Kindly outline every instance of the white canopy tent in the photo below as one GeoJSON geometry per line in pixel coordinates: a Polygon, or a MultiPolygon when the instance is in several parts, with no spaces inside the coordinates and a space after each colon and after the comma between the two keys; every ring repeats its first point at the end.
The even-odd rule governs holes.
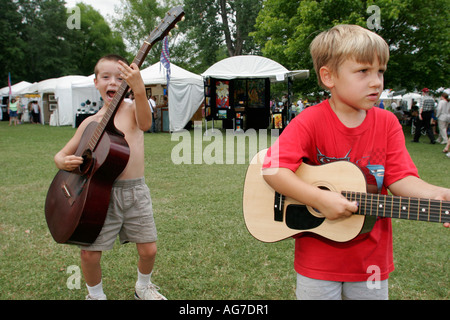
{"type": "MultiPolygon", "coordinates": [[[[31,85],[18,92],[18,94],[36,93],[40,95],[44,104],[49,103],[44,99],[44,95],[54,95],[55,102],[57,102],[57,109],[53,111],[52,121],[50,121],[50,125],[72,125],[73,121],[72,94],[72,83],[83,80],[88,77],[75,75],[73,76],[64,76],[64,77],[48,79],[31,85]]],[[[47,106],[42,106],[43,113],[40,117],[44,117],[45,112],[50,112],[47,106]]]]}
{"type": "MultiPolygon", "coordinates": [[[[81,107],[83,102],[84,104],[88,99],[92,103],[96,102],[97,108],[96,112],[101,108],[102,104],[100,92],[95,88],[94,81],[95,75],[93,74],[78,81],[74,81],[72,84],[72,110],[73,114],[72,115],[75,120],[76,115],[76,114],[81,107]]],[[[75,128],[75,122],[74,120],[73,125],[75,128]]]]}
{"type": "MultiPolygon", "coordinates": [[[[32,85],[32,84],[26,81],[22,81],[18,83],[11,86],[12,96],[16,96],[21,91],[32,85]]],[[[9,86],[3,87],[5,88],[0,89],[0,96],[8,96],[9,94],[9,86]]]]}
{"type": "MultiPolygon", "coordinates": [[[[307,79],[309,76],[309,70],[299,70],[291,71],[280,64],[268,58],[252,55],[243,55],[226,58],[216,63],[206,70],[202,75],[204,78],[213,79],[213,82],[223,80],[248,79],[265,79],[265,91],[270,92],[270,85],[266,82],[283,82],[287,80],[288,84],[287,86],[289,99],[291,96],[291,82],[295,79],[307,79]]],[[[244,107],[245,111],[245,120],[239,111],[239,118],[233,114],[229,115],[227,110],[225,118],[227,120],[221,124],[225,128],[231,128],[230,121],[233,128],[261,128],[267,127],[270,123],[270,116],[269,101],[265,99],[264,107],[260,108],[244,107]]],[[[219,118],[219,111],[224,112],[213,106],[211,111],[208,110],[208,114],[212,114],[212,119],[219,118]]],[[[282,112],[281,118],[285,125],[288,118],[289,120],[288,108],[284,108],[282,112]]],[[[229,106],[228,109],[235,108],[235,106],[229,106]]],[[[213,102],[217,97],[212,97],[213,102]]]]}
{"type": "Polygon", "coordinates": [[[402,99],[402,95],[396,94],[395,96],[395,93],[388,89],[389,90],[384,90],[380,96],[379,100],[389,100],[387,99],[394,100],[400,100],[402,99]]]}
{"type": "Polygon", "coordinates": [[[241,78],[270,78],[271,82],[284,81],[287,77],[291,77],[295,79],[305,79],[309,77],[309,70],[300,70],[290,71],[280,64],[270,59],[264,57],[251,55],[244,56],[236,56],[224,59],[216,63],[205,71],[202,75],[204,78],[209,77],[226,80],[241,78]]]}
{"type": "MultiPolygon", "coordinates": [[[[171,132],[182,130],[198,109],[203,101],[204,97],[204,87],[202,77],[177,66],[171,62],[171,72],[168,93],[169,119],[171,132]]],[[[166,68],[159,62],[141,71],[141,75],[146,85],[160,84],[163,85],[167,83],[166,76],[166,68]]]]}
{"type": "MultiPolygon", "coordinates": [[[[20,82],[15,84],[11,86],[11,93],[12,97],[16,97],[20,91],[27,87],[28,87],[32,84],[26,81],[22,81],[20,82]]],[[[2,103],[3,97],[8,96],[9,96],[10,92],[10,90],[9,85],[5,87],[0,89],[0,104],[2,103]]],[[[3,107],[5,106],[1,107],[0,108],[0,120],[3,120],[3,111],[6,111],[6,106],[4,110],[3,107]]]]}
{"type": "Polygon", "coordinates": [[[416,102],[418,107],[420,106],[421,102],[422,95],[420,93],[412,92],[413,93],[408,93],[402,96],[402,100],[406,102],[408,110],[411,109],[414,100],[416,102]]]}

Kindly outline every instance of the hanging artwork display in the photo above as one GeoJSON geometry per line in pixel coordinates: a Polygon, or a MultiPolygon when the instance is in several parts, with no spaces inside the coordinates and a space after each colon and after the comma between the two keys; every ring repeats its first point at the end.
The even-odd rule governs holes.
{"type": "Polygon", "coordinates": [[[264,108],[265,106],[265,79],[251,79],[253,80],[248,80],[247,84],[248,88],[248,106],[252,108],[264,108]]]}
{"type": "Polygon", "coordinates": [[[207,121],[208,120],[212,120],[213,118],[213,108],[214,108],[213,104],[212,95],[213,95],[211,86],[211,82],[210,78],[208,78],[204,80],[204,86],[205,100],[204,115],[207,121]]]}
{"type": "Polygon", "coordinates": [[[229,81],[225,80],[221,80],[216,82],[216,107],[219,109],[228,109],[229,107],[229,81]]]}
{"type": "Polygon", "coordinates": [[[280,113],[275,113],[277,114],[273,114],[273,127],[276,129],[282,129],[283,127],[282,114],[280,113]]]}

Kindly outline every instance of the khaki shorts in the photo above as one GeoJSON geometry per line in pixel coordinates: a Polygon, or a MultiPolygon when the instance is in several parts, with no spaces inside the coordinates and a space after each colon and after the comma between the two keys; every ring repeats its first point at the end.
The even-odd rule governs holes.
{"type": "Polygon", "coordinates": [[[114,183],[111,193],[111,197],[107,214],[102,230],[94,243],[89,246],[80,246],[81,249],[89,251],[102,251],[111,250],[118,235],[121,245],[128,242],[139,243],[144,243],[155,242],[157,239],[157,232],[153,216],[152,203],[149,189],[143,178],[129,180],[119,180],[114,183]]]}

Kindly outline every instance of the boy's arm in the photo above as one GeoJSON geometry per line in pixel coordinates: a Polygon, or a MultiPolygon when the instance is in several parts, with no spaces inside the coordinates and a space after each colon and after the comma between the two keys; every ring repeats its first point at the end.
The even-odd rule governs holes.
{"type": "Polygon", "coordinates": [[[134,101],[136,106],[136,121],[140,130],[145,131],[149,130],[152,123],[152,119],[151,112],[145,90],[145,86],[140,73],[139,67],[134,63],[129,66],[119,60],[119,70],[122,72],[127,83],[133,91],[135,99],[134,101]]]}
{"type": "Polygon", "coordinates": [[[389,186],[389,190],[395,195],[400,196],[431,199],[440,200],[446,200],[450,201],[450,189],[445,188],[433,185],[428,183],[421,179],[414,176],[408,176],[393,183],[389,186]]]}
{"type": "Polygon", "coordinates": [[[81,139],[83,133],[87,125],[87,124],[91,122],[87,119],[83,121],[77,130],[74,135],[67,143],[54,157],[55,164],[59,170],[72,171],[79,167],[83,162],[83,158],[74,155],[77,149],[81,139]]]}
{"type": "MultiPolygon", "coordinates": [[[[409,176],[393,183],[389,186],[389,190],[396,196],[400,196],[431,199],[438,200],[443,200],[450,201],[450,189],[437,186],[430,184],[426,182],[421,179],[414,176],[409,176]]],[[[450,223],[444,223],[444,227],[450,227],[450,223]]]]}
{"type": "Polygon", "coordinates": [[[348,217],[358,210],[357,202],[349,202],[346,198],[339,193],[322,190],[317,187],[310,185],[303,181],[289,169],[285,168],[271,168],[263,170],[263,175],[266,182],[276,191],[284,195],[292,198],[302,203],[313,207],[324,215],[328,219],[332,220],[344,217],[348,217]]]}

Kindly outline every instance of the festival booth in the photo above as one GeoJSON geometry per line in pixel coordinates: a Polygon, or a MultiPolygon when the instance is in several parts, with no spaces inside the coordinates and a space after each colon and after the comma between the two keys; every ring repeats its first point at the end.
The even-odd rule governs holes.
{"type": "Polygon", "coordinates": [[[78,127],[84,119],[96,113],[100,110],[103,105],[103,101],[99,92],[95,87],[94,82],[95,74],[93,74],[78,81],[72,82],[72,108],[73,116],[74,120],[72,126],[74,127],[78,127]]]}
{"type": "Polygon", "coordinates": [[[398,91],[394,91],[390,89],[385,89],[380,96],[379,101],[383,101],[385,109],[386,108],[391,107],[393,102],[397,103],[398,106],[401,106],[402,97],[402,93],[406,92],[404,91],[406,90],[398,91]]]}
{"type": "MultiPolygon", "coordinates": [[[[0,120],[5,120],[5,121],[9,120],[9,116],[7,112],[7,105],[9,102],[9,98],[10,90],[9,85],[5,87],[0,89],[1,105],[0,116],[0,120]]],[[[26,81],[22,81],[18,83],[11,86],[11,96],[14,97],[18,96],[20,91],[28,87],[33,84],[26,81]]]]}
{"type": "Polygon", "coordinates": [[[47,79],[31,85],[20,91],[19,94],[25,96],[31,94],[36,94],[40,96],[41,118],[41,124],[49,124],[53,126],[73,125],[72,92],[72,83],[75,82],[80,81],[86,78],[85,76],[76,76],[66,76],[58,78],[47,79]]]}
{"type": "Polygon", "coordinates": [[[419,107],[421,102],[422,96],[420,93],[414,92],[410,92],[412,93],[408,93],[402,96],[402,101],[407,105],[407,109],[410,110],[415,106],[418,108],[419,107]]]}
{"type": "MultiPolygon", "coordinates": [[[[309,70],[302,70],[290,71],[277,62],[264,57],[249,55],[247,56],[236,56],[224,59],[218,62],[205,71],[202,75],[204,79],[205,109],[205,121],[222,120],[224,129],[245,130],[249,128],[264,129],[268,127],[271,121],[270,116],[270,83],[288,81],[288,102],[287,107],[291,105],[290,100],[292,83],[293,79],[305,79],[309,77],[309,70]]],[[[288,108],[285,108],[273,117],[276,128],[282,129],[287,125],[288,113],[288,108]]]]}
{"type": "Polygon", "coordinates": [[[157,111],[156,124],[159,131],[169,132],[175,132],[184,129],[185,127],[202,104],[204,98],[202,77],[177,66],[171,62],[170,67],[170,76],[169,87],[167,91],[167,83],[166,70],[162,64],[159,62],[141,71],[141,75],[146,86],[148,98],[151,95],[156,97],[157,111]]]}

